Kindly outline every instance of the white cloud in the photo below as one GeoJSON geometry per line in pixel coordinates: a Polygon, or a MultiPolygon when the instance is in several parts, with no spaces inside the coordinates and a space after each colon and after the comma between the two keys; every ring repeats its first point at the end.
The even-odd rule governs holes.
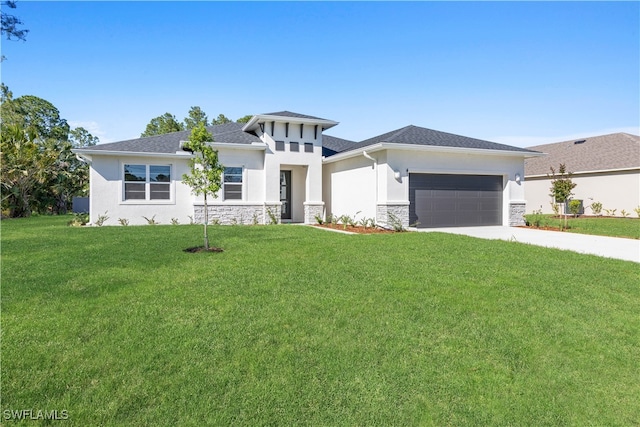
{"type": "Polygon", "coordinates": [[[487,138],[492,141],[519,147],[528,147],[540,145],[579,139],[622,132],[636,135],[640,135],[640,128],[631,126],[627,127],[611,128],[579,133],[553,136],[500,136],[491,138],[487,138]]]}
{"type": "Polygon", "coordinates": [[[98,137],[100,139],[100,143],[107,143],[114,141],[106,137],[106,132],[102,130],[98,122],[92,121],[67,121],[71,128],[83,127],[85,129],[94,136],[98,137]]]}

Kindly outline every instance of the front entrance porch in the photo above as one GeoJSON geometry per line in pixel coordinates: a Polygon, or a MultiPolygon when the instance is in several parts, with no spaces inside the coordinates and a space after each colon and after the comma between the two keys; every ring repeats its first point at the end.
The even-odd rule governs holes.
{"type": "Polygon", "coordinates": [[[281,204],[281,222],[286,223],[305,223],[310,224],[316,222],[315,216],[322,217],[324,209],[324,202],[318,201],[308,200],[309,188],[308,166],[302,165],[281,165],[279,177],[279,200],[281,204]]]}

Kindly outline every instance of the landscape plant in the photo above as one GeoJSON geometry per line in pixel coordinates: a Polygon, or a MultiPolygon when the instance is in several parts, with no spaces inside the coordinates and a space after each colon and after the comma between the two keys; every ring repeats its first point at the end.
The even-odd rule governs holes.
{"type": "Polygon", "coordinates": [[[564,222],[564,226],[566,229],[567,225],[566,204],[571,195],[573,195],[573,189],[578,185],[571,180],[572,172],[568,172],[565,164],[561,163],[558,168],[558,172],[552,167],[550,167],[551,173],[546,175],[551,178],[551,193],[550,195],[555,203],[561,203],[566,207],[563,210],[564,222]]]}
{"type": "Polygon", "coordinates": [[[525,216],[525,219],[528,225],[533,226],[537,228],[539,228],[542,226],[543,222],[546,218],[544,214],[542,213],[542,209],[537,209],[539,210],[535,210],[530,214],[525,216]]]}
{"type": "Polygon", "coordinates": [[[269,218],[270,222],[271,225],[275,225],[279,223],[279,221],[277,215],[270,209],[272,208],[267,207],[266,210],[267,214],[269,218]]]}
{"type": "Polygon", "coordinates": [[[108,212],[109,211],[105,211],[104,214],[98,215],[98,216],[95,222],[95,225],[101,227],[99,226],[103,226],[105,222],[109,219],[108,212]]]}
{"type": "Polygon", "coordinates": [[[154,215],[150,218],[143,216],[143,217],[147,222],[148,225],[156,225],[160,223],[154,219],[156,215],[154,215]]]}
{"type": "Polygon", "coordinates": [[[121,226],[128,226],[129,224],[129,220],[126,218],[118,218],[118,221],[121,226]]]}
{"type": "Polygon", "coordinates": [[[616,209],[606,209],[606,208],[604,209],[608,217],[609,216],[615,216],[617,211],[617,207],[616,209]]]}
{"type": "Polygon", "coordinates": [[[394,231],[398,232],[402,232],[406,231],[401,219],[396,216],[396,215],[392,213],[388,213],[389,224],[394,231]]]}
{"type": "Polygon", "coordinates": [[[592,202],[590,206],[591,209],[593,214],[597,216],[600,216],[602,211],[603,206],[601,202],[592,202]]]}
{"type": "Polygon", "coordinates": [[[569,203],[569,210],[574,217],[577,217],[580,211],[581,203],[579,200],[571,200],[567,203],[569,203]]]}
{"type": "Polygon", "coordinates": [[[625,218],[631,215],[630,214],[629,212],[628,212],[624,209],[622,209],[621,212],[622,217],[625,218]]]}
{"type": "Polygon", "coordinates": [[[639,206],[635,208],[634,209],[634,210],[637,216],[640,218],[640,206],[639,206]]]}
{"type": "Polygon", "coordinates": [[[223,166],[219,163],[218,152],[212,148],[213,136],[207,130],[203,123],[198,123],[192,130],[189,140],[185,143],[185,148],[193,153],[194,157],[189,160],[190,174],[183,174],[183,182],[191,187],[193,193],[197,195],[203,195],[204,201],[204,246],[205,250],[209,250],[208,224],[209,223],[208,200],[208,196],[215,197],[221,186],[221,177],[223,170],[223,166]]]}
{"type": "Polygon", "coordinates": [[[72,218],[68,223],[69,226],[82,226],[86,225],[89,221],[89,214],[85,213],[74,213],[72,218]]]}

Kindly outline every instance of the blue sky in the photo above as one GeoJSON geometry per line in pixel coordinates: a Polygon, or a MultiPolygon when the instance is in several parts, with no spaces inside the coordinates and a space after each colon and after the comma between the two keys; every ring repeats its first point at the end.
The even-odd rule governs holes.
{"type": "Polygon", "coordinates": [[[168,111],[182,120],[191,106],[199,106],[212,118],[222,113],[233,120],[248,114],[288,110],[340,121],[328,134],[359,141],[409,124],[519,146],[525,146],[621,131],[640,134],[640,2],[116,2],[35,2],[22,0],[14,11],[30,31],[26,42],[2,41],[2,81],[18,96],[29,94],[49,100],[73,126],[84,126],[105,143],[138,137],[151,119],[168,111]]]}

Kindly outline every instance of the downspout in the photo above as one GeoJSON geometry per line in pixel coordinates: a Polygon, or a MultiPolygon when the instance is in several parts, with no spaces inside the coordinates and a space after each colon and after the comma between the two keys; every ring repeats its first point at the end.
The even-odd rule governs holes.
{"type": "MultiPolygon", "coordinates": [[[[377,213],[378,199],[378,174],[377,170],[378,168],[378,164],[377,159],[376,159],[371,156],[370,156],[364,149],[362,153],[365,158],[366,158],[374,162],[375,184],[375,197],[376,211],[377,213]]],[[[376,220],[377,222],[377,217],[376,220]]]]}

